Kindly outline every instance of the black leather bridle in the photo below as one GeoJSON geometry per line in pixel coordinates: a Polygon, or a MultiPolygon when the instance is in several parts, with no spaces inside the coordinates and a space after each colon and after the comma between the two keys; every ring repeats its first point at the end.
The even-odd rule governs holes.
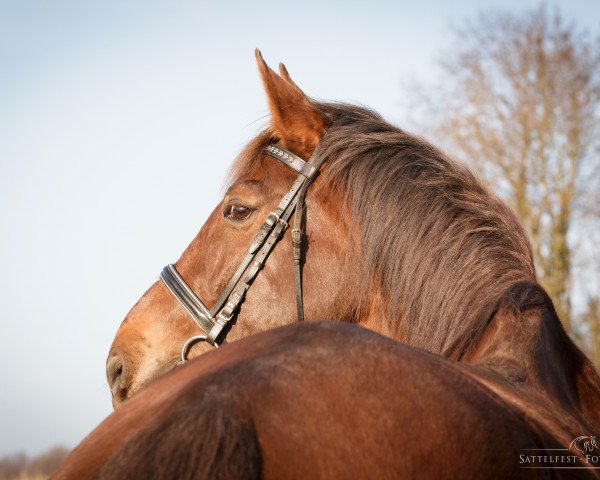
{"type": "Polygon", "coordinates": [[[228,327],[237,314],[248,290],[265,263],[268,257],[289,226],[288,222],[294,212],[294,223],[292,231],[294,278],[298,321],[304,321],[302,286],[303,239],[304,235],[303,221],[305,196],[309,186],[318,174],[322,161],[305,161],[291,152],[275,144],[270,144],[265,148],[265,153],[300,173],[292,186],[280,202],[276,210],[270,213],[249,246],[246,255],[210,310],[193,291],[181,276],[173,264],[166,265],[160,274],[160,278],[169,290],[205,333],[192,337],[183,345],[180,364],[186,361],[190,350],[196,343],[205,341],[215,347],[225,342],[228,327]]]}

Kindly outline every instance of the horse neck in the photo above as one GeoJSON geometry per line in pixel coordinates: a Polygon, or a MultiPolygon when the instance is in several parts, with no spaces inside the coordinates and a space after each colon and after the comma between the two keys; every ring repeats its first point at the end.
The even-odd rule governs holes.
{"type": "Polygon", "coordinates": [[[541,394],[541,398],[549,398],[554,404],[558,403],[566,412],[578,412],[586,424],[596,432],[600,432],[600,377],[592,364],[567,335],[549,298],[540,286],[531,282],[522,282],[512,287],[502,299],[483,336],[463,360],[488,370],[518,391],[541,394]]]}

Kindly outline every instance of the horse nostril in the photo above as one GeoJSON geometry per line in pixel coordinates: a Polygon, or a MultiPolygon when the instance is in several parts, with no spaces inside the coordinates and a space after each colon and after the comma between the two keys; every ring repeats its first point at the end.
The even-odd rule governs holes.
{"type": "Polygon", "coordinates": [[[108,358],[106,369],[107,380],[113,397],[113,404],[117,405],[123,401],[126,397],[128,388],[127,371],[125,363],[123,359],[118,353],[108,358]]]}

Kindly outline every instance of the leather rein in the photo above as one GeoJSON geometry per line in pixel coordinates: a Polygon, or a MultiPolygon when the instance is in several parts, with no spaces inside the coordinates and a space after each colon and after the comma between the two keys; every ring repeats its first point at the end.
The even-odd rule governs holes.
{"type": "Polygon", "coordinates": [[[265,148],[265,153],[298,172],[298,176],[275,210],[269,214],[252,241],[245,256],[210,310],[199,298],[181,276],[172,263],[164,267],[159,277],[168,289],[196,322],[204,333],[192,337],[186,341],[182,349],[180,363],[187,361],[190,350],[197,343],[205,341],[216,348],[225,341],[228,327],[237,314],[248,290],[265,263],[269,255],[288,228],[290,217],[294,214],[292,237],[295,291],[298,321],[304,321],[302,286],[303,243],[304,233],[303,223],[305,199],[308,188],[318,174],[322,162],[306,161],[289,151],[275,144],[270,144],[265,148]]]}

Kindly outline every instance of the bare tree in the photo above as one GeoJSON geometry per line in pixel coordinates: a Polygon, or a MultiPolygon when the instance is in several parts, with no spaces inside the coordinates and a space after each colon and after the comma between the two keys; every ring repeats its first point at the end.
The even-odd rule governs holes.
{"type": "Polygon", "coordinates": [[[59,446],[55,446],[37,456],[31,460],[27,470],[32,474],[37,475],[49,475],[55,471],[67,456],[70,450],[66,447],[61,445],[59,446]]]}
{"type": "Polygon", "coordinates": [[[588,300],[588,307],[584,317],[588,326],[589,324],[590,334],[590,342],[592,345],[593,360],[596,365],[600,367],[600,297],[593,297],[588,300]]]}
{"type": "Polygon", "coordinates": [[[35,457],[29,458],[24,452],[20,452],[0,458],[0,480],[42,480],[48,478],[59,466],[69,453],[69,449],[63,446],[55,446],[35,457]]]}
{"type": "Polygon", "coordinates": [[[27,466],[29,460],[23,451],[9,455],[0,458],[0,480],[11,480],[16,478],[24,471],[27,466]]]}
{"type": "Polygon", "coordinates": [[[424,94],[433,107],[442,140],[456,155],[472,165],[513,205],[530,233],[539,278],[551,297],[566,328],[572,333],[570,295],[572,272],[572,226],[578,208],[589,208],[590,189],[585,177],[600,171],[597,147],[600,112],[600,48],[572,24],[566,24],[558,11],[551,13],[544,6],[523,15],[504,13],[483,14],[456,31],[456,41],[440,62],[442,83],[424,94]]]}

